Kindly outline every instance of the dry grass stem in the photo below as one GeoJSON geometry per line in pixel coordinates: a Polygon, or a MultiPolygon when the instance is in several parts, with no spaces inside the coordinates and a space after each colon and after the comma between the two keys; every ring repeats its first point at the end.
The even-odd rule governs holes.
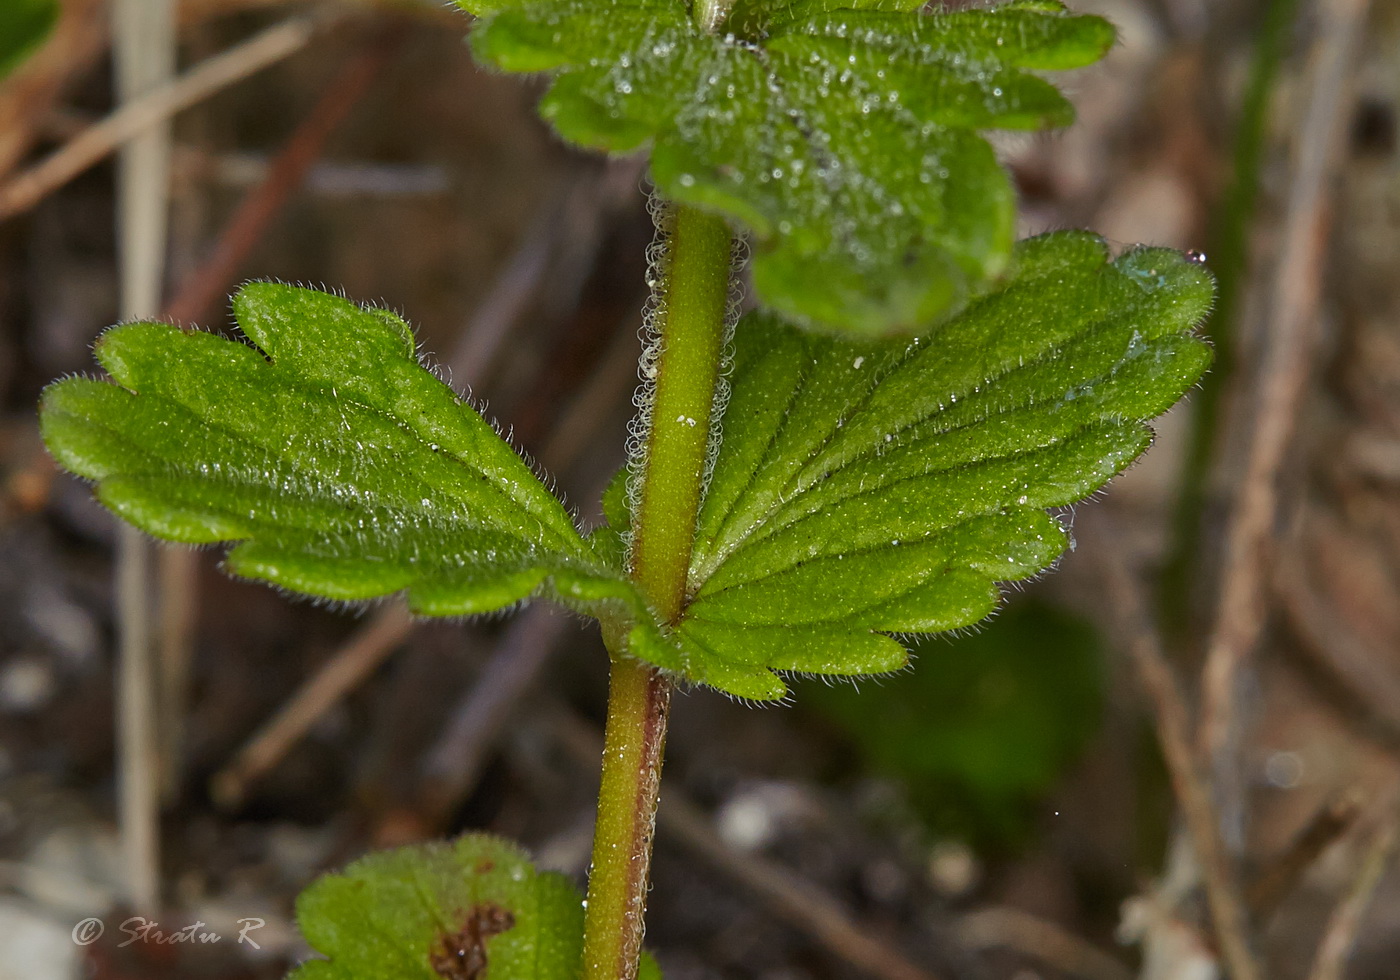
{"type": "MultiPolygon", "coordinates": [[[[161,747],[159,739],[157,697],[161,687],[153,644],[151,542],[129,525],[121,524],[118,535],[116,585],[120,642],[118,673],[118,739],[120,763],[120,822],[127,898],[136,909],[154,912],[160,903],[160,797],[161,747]]],[[[168,223],[171,142],[169,125],[154,125],[125,134],[132,138],[121,150],[118,175],[118,226],[121,314],[128,320],[157,314],[163,282],[168,223]]],[[[112,10],[117,97],[125,108],[138,103],[148,92],[160,90],[175,70],[174,0],[118,0],[112,10]]]]}
{"type": "Polygon", "coordinates": [[[1313,371],[1320,330],[1319,305],[1335,185],[1352,106],[1351,81],[1370,0],[1321,0],[1315,15],[1320,31],[1307,87],[1309,99],[1297,131],[1296,161],[1288,193],[1279,256],[1269,289],[1263,322],[1268,324],[1254,388],[1241,407],[1253,421],[1246,453],[1246,464],[1229,509],[1220,592],[1202,678],[1202,707],[1196,745],[1209,766],[1217,798],[1230,810],[1237,810],[1241,796],[1236,702],[1240,669],[1257,641],[1265,617],[1267,569],[1276,528],[1280,474],[1291,442],[1300,406],[1313,371]]]}
{"type": "Polygon", "coordinates": [[[103,120],[91,126],[49,156],[0,187],[0,221],[26,211],[67,182],[116,150],[119,146],[158,125],[169,121],[173,115],[305,48],[327,21],[309,16],[289,19],[202,63],[167,84],[152,89],[127,102],[103,120]]]}
{"type": "Polygon", "coordinates": [[[1084,980],[1131,980],[1132,972],[1117,959],[1054,923],[1012,907],[996,907],[977,910],[962,917],[956,931],[962,943],[972,948],[1003,948],[1013,950],[1042,963],[1061,973],[1084,980]]]}
{"type": "Polygon", "coordinates": [[[1160,636],[1149,617],[1141,588],[1125,564],[1105,515],[1100,514],[1096,523],[1101,530],[1093,536],[1093,549],[1101,562],[1108,599],[1123,646],[1132,659],[1151,704],[1159,742],[1175,796],[1182,809],[1191,843],[1203,878],[1217,941],[1232,980],[1263,980],[1250,943],[1247,911],[1238,886],[1236,870],[1221,838],[1215,804],[1191,743],[1190,713],[1184,696],[1162,649],[1160,636]]]}
{"type": "Polygon", "coordinates": [[[1272,915],[1279,905],[1294,889],[1301,878],[1323,852],[1349,831],[1362,811],[1358,793],[1351,793],[1324,805],[1298,833],[1279,856],[1268,861],[1267,870],[1250,885],[1245,896],[1256,919],[1262,922],[1272,915]]]}
{"type": "Polygon", "coordinates": [[[1393,797],[1382,808],[1381,819],[1363,859],[1358,874],[1344,895],[1330,918],[1308,980],[1343,980],[1345,968],[1361,928],[1363,918],[1383,874],[1393,858],[1400,839],[1400,808],[1393,797]]]}

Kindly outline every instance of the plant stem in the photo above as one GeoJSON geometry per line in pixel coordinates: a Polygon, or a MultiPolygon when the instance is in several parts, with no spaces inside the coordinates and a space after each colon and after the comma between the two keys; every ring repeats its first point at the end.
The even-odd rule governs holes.
{"type": "Polygon", "coordinates": [[[725,336],[731,247],[728,229],[721,219],[682,206],[671,217],[660,341],[662,348],[658,361],[639,504],[633,530],[632,573],[663,622],[674,622],[682,611],[710,430],[711,415],[725,336]]]}
{"type": "MultiPolygon", "coordinates": [[[[731,246],[729,231],[721,219],[681,206],[669,216],[668,258],[663,291],[659,355],[639,503],[635,514],[631,573],[663,622],[675,622],[684,609],[688,572],[726,328],[731,246]]],[[[599,803],[585,921],[583,980],[632,980],[636,976],[644,927],[643,918],[672,682],[651,667],[626,655],[619,637],[609,636],[611,677],[599,803]]]]}
{"type": "Polygon", "coordinates": [[[585,919],[583,980],[631,980],[636,976],[644,928],[643,920],[671,686],[669,680],[643,662],[613,653],[602,772],[585,919]]]}

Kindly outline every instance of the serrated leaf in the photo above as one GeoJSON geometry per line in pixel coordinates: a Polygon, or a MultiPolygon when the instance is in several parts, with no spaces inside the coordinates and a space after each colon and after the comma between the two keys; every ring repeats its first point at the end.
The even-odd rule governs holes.
{"type": "Polygon", "coordinates": [[[601,619],[634,656],[697,683],[753,699],[780,698],[787,690],[775,672],[853,676],[895,670],[907,660],[904,647],[889,635],[943,631],[976,622],[996,607],[999,582],[1025,578],[1047,568],[1065,548],[1068,535],[1046,510],[1082,499],[1130,463],[1149,443],[1145,421],[1168,408],[1204,371],[1210,351],[1189,332],[1210,304],[1212,286],[1205,270],[1164,249],[1136,249],[1109,263],[1101,239],[1065,232],[1021,243],[1008,281],[927,338],[859,346],[787,327],[760,313],[740,323],[723,439],[699,517],[684,616],[673,626],[660,626],[624,572],[628,517],[624,480],[615,480],[604,501],[610,525],[583,540],[561,504],[485,421],[418,363],[409,327],[394,315],[310,290],[251,284],[234,301],[238,320],[256,347],[161,324],[130,324],[105,333],[97,354],[117,384],[71,378],[45,391],[41,423],[46,441],[61,464],[98,483],[98,495],[112,510],[155,535],[186,543],[239,542],[228,557],[231,571],[315,595],[351,601],[405,591],[412,609],[431,616],[486,612],[542,592],[601,619]]]}
{"type": "Polygon", "coordinates": [[[122,517],[159,538],[193,544],[236,541],[226,563],[230,571],[305,593],[346,601],[406,592],[411,609],[426,615],[472,614],[497,609],[544,590],[585,611],[604,603],[639,603],[632,586],[581,538],[563,506],[486,421],[419,363],[409,326],[389,311],[361,307],[323,292],[259,282],[244,287],[233,301],[237,320],[253,346],[160,323],[128,323],[103,334],[96,355],[116,383],[70,378],[46,389],[40,414],[44,439],[61,464],[96,483],[99,499],[122,517]]]}
{"type": "MultiPolygon", "coordinates": [[[[322,877],[297,898],[297,922],[311,946],[329,959],[307,961],[288,980],[574,980],[581,974],[583,915],[582,896],[568,879],[557,873],[537,872],[521,849],[499,838],[472,833],[449,843],[419,845],[368,855],[342,872],[322,877]]],[[[640,977],[661,980],[654,960],[644,956],[640,977]]]]}
{"type": "Polygon", "coordinates": [[[0,5],[0,79],[14,71],[48,36],[57,22],[60,10],[57,0],[5,0],[0,5]]]}
{"type": "Polygon", "coordinates": [[[993,9],[921,14],[902,0],[741,3],[716,34],[699,29],[682,0],[530,0],[505,3],[459,0],[482,18],[471,36],[477,57],[504,70],[556,74],[539,110],[567,140],[616,154],[650,145],[653,180],[671,200],[723,213],[747,228],[756,240],[752,274],[760,299],[789,322],[860,334],[911,333],[956,309],[1005,269],[1012,243],[1013,199],[1010,183],[977,129],[1067,125],[1074,112],[1055,87],[1029,72],[1082,66],[1099,58],[1113,41],[1113,30],[1100,18],[1070,16],[1055,2],[1016,3],[993,9]]]}
{"type": "Polygon", "coordinates": [[[1214,287],[1205,269],[1166,249],[1137,248],[1109,263],[1103,241],[1085,233],[1056,233],[1020,243],[1008,282],[932,334],[910,343],[857,346],[784,327],[757,314],[736,329],[734,369],[718,458],[702,505],[689,576],[689,600],[679,624],[665,635],[642,623],[629,638],[635,655],[741,697],[772,700],[787,693],[775,671],[851,676],[895,670],[904,664],[907,652],[887,634],[929,633],[970,625],[989,614],[999,602],[998,582],[1026,579],[1049,567],[1068,545],[1067,531],[1047,510],[1082,500],[1131,463],[1151,441],[1145,421],[1168,409],[1203,373],[1211,353],[1190,331],[1210,306],[1214,287]]]}

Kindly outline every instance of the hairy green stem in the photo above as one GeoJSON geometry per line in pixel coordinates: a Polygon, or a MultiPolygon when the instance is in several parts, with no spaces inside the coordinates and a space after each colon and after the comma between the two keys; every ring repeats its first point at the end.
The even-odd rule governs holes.
{"type": "Polygon", "coordinates": [[[711,426],[711,416],[725,337],[731,250],[729,232],[723,220],[688,208],[678,208],[669,219],[669,239],[657,368],[631,559],[632,573],[664,622],[675,621],[683,608],[696,519],[702,491],[701,485],[711,426]]]}
{"type": "Polygon", "coordinates": [[[630,980],[636,976],[644,928],[645,901],[671,687],[671,681],[641,661],[613,653],[603,763],[585,917],[583,980],[630,980]]]}
{"type": "MultiPolygon", "coordinates": [[[[668,216],[668,241],[657,367],[639,499],[634,519],[631,572],[662,622],[675,622],[684,610],[689,567],[725,337],[731,256],[730,234],[723,220],[682,206],[668,216]]],[[[609,635],[611,678],[599,801],[585,921],[583,980],[632,980],[636,975],[644,927],[643,919],[671,687],[671,682],[651,667],[626,655],[619,637],[609,635]]]]}

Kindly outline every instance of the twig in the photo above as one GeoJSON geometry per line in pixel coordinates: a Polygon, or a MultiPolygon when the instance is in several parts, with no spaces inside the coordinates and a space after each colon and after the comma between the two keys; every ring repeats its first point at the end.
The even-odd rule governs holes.
{"type": "Polygon", "coordinates": [[[64,0],[59,20],[49,38],[15,71],[0,83],[0,183],[18,165],[38,134],[44,118],[73,79],[88,70],[107,44],[108,30],[105,4],[99,0],[64,0]]]}
{"type": "Polygon", "coordinates": [[[1302,650],[1345,691],[1345,697],[1365,711],[1347,720],[1371,730],[1366,733],[1394,753],[1400,745],[1400,686],[1389,664],[1389,654],[1368,638],[1357,633],[1349,622],[1318,596],[1309,583],[1299,555],[1295,553],[1275,563],[1272,579],[1273,589],[1280,601],[1284,615],[1302,650]]]}
{"type": "Polygon", "coordinates": [[[1370,903],[1377,885],[1394,855],[1400,839],[1400,813],[1392,798],[1383,808],[1382,819],[1363,860],[1359,873],[1331,915],[1308,980],[1342,980],[1345,967],[1356,941],[1364,915],[1370,903]]]}
{"type": "Polygon", "coordinates": [[[1087,980],[1131,980],[1133,974],[1120,961],[1058,925],[1015,908],[996,907],[978,910],[963,916],[957,924],[956,935],[966,946],[979,949],[1006,948],[1036,959],[1060,972],[1087,980]]]}
{"type": "Polygon", "coordinates": [[[495,736],[507,720],[517,701],[529,689],[565,633],[575,626],[571,616],[540,604],[517,617],[505,630],[468,694],[454,711],[452,718],[421,766],[424,784],[414,810],[425,826],[440,829],[450,817],[454,807],[475,783],[495,742],[495,736]]]}
{"type": "MultiPolygon", "coordinates": [[[[718,871],[765,902],[773,914],[858,969],[884,980],[937,980],[935,974],[909,961],[888,943],[876,937],[818,885],[759,855],[740,853],[729,847],[710,826],[708,818],[676,786],[665,782],[662,791],[664,802],[657,814],[659,828],[689,850],[705,859],[718,871]]],[[[562,705],[558,706],[556,727],[561,743],[582,766],[594,771],[602,751],[602,739],[596,727],[562,705]]]]}
{"type": "MultiPolygon", "coordinates": [[[[137,529],[123,523],[120,528],[117,551],[117,609],[120,635],[118,749],[119,753],[121,829],[128,899],[137,910],[155,912],[160,899],[159,783],[160,746],[156,720],[157,675],[152,646],[151,605],[151,545],[137,529]]],[[[122,147],[118,175],[119,260],[121,285],[120,308],[124,318],[140,318],[158,311],[168,230],[169,178],[171,147],[169,126],[147,127],[122,147]]],[[[117,98],[127,107],[166,82],[175,68],[174,0],[117,0],[112,11],[117,98]]]]}
{"type": "MultiPolygon", "coordinates": [[[[1110,528],[1093,534],[1093,551],[1099,556],[1111,609],[1125,648],[1132,658],[1153,707],[1158,738],[1176,798],[1183,812],[1193,847],[1200,864],[1216,934],[1231,980],[1260,980],[1261,974],[1249,944],[1247,915],[1230,858],[1221,838],[1215,806],[1191,745],[1189,710],[1172,670],[1162,650],[1159,637],[1147,613],[1141,589],[1126,566],[1110,528]]],[[[1106,514],[1096,514],[1099,524],[1107,524],[1106,514]]]]}
{"type": "Polygon", "coordinates": [[[318,101],[288,139],[260,183],[246,195],[220,235],[212,253],[183,283],[165,310],[164,317],[178,323],[193,323],[206,316],[235,280],[246,257],[261,240],[321,154],[328,140],[367,92],[402,43],[403,31],[399,28],[368,42],[328,83],[318,101]]]}
{"type": "Polygon", "coordinates": [[[178,112],[304,48],[326,23],[324,17],[305,16],[289,19],[204,62],[169,83],[133,99],[40,162],[0,187],[0,221],[28,210],[53,191],[136,136],[169,119],[178,112]]]}
{"type": "Polygon", "coordinates": [[[323,667],[297,691],[239,752],[232,763],[217,774],[211,782],[211,793],[218,804],[231,807],[243,799],[248,784],[274,766],[326,711],[369,676],[410,631],[412,621],[406,609],[396,604],[387,607],[354,633],[346,645],[336,651],[323,667]]]}
{"type": "Polygon", "coordinates": [[[625,194],[634,194],[641,164],[632,157],[609,162],[601,171],[593,171],[567,180],[540,210],[486,296],[475,311],[452,352],[444,362],[455,385],[476,389],[488,383],[509,332],[537,296],[547,274],[556,290],[566,296],[573,291],[593,260],[604,229],[604,217],[625,194]]]}
{"type": "Polygon", "coordinates": [[[1322,32],[1309,88],[1310,99],[1299,127],[1296,165],[1287,200],[1279,261],[1270,290],[1265,321],[1269,326],[1256,389],[1246,408],[1253,422],[1244,471],[1231,504],[1221,578],[1221,595],[1203,669],[1201,718],[1197,744],[1212,775],[1218,799],[1228,812],[1238,811],[1242,802],[1238,760],[1238,736],[1235,706],[1239,673],[1257,640],[1265,612],[1265,574],[1276,517],[1279,477],[1313,365],[1319,333],[1319,302],[1331,213],[1332,186],[1350,118],[1350,81],[1369,0],[1322,0],[1316,18],[1322,32]]]}
{"type": "MultiPolygon", "coordinates": [[[[452,184],[449,168],[443,164],[374,162],[367,160],[322,160],[312,166],[305,177],[304,186],[308,193],[328,199],[338,200],[372,198],[382,200],[440,198],[450,193],[452,184]]],[[[213,182],[226,187],[245,188],[262,183],[273,164],[263,155],[251,152],[210,154],[194,147],[186,147],[187,167],[208,169],[213,182]]]]}
{"type": "Polygon", "coordinates": [[[1324,805],[1294,838],[1280,855],[1267,861],[1267,870],[1247,888],[1246,899],[1257,920],[1263,922],[1271,916],[1281,902],[1292,892],[1303,875],[1326,849],[1344,835],[1354,824],[1361,811],[1361,804],[1357,794],[1353,793],[1324,805]]]}

